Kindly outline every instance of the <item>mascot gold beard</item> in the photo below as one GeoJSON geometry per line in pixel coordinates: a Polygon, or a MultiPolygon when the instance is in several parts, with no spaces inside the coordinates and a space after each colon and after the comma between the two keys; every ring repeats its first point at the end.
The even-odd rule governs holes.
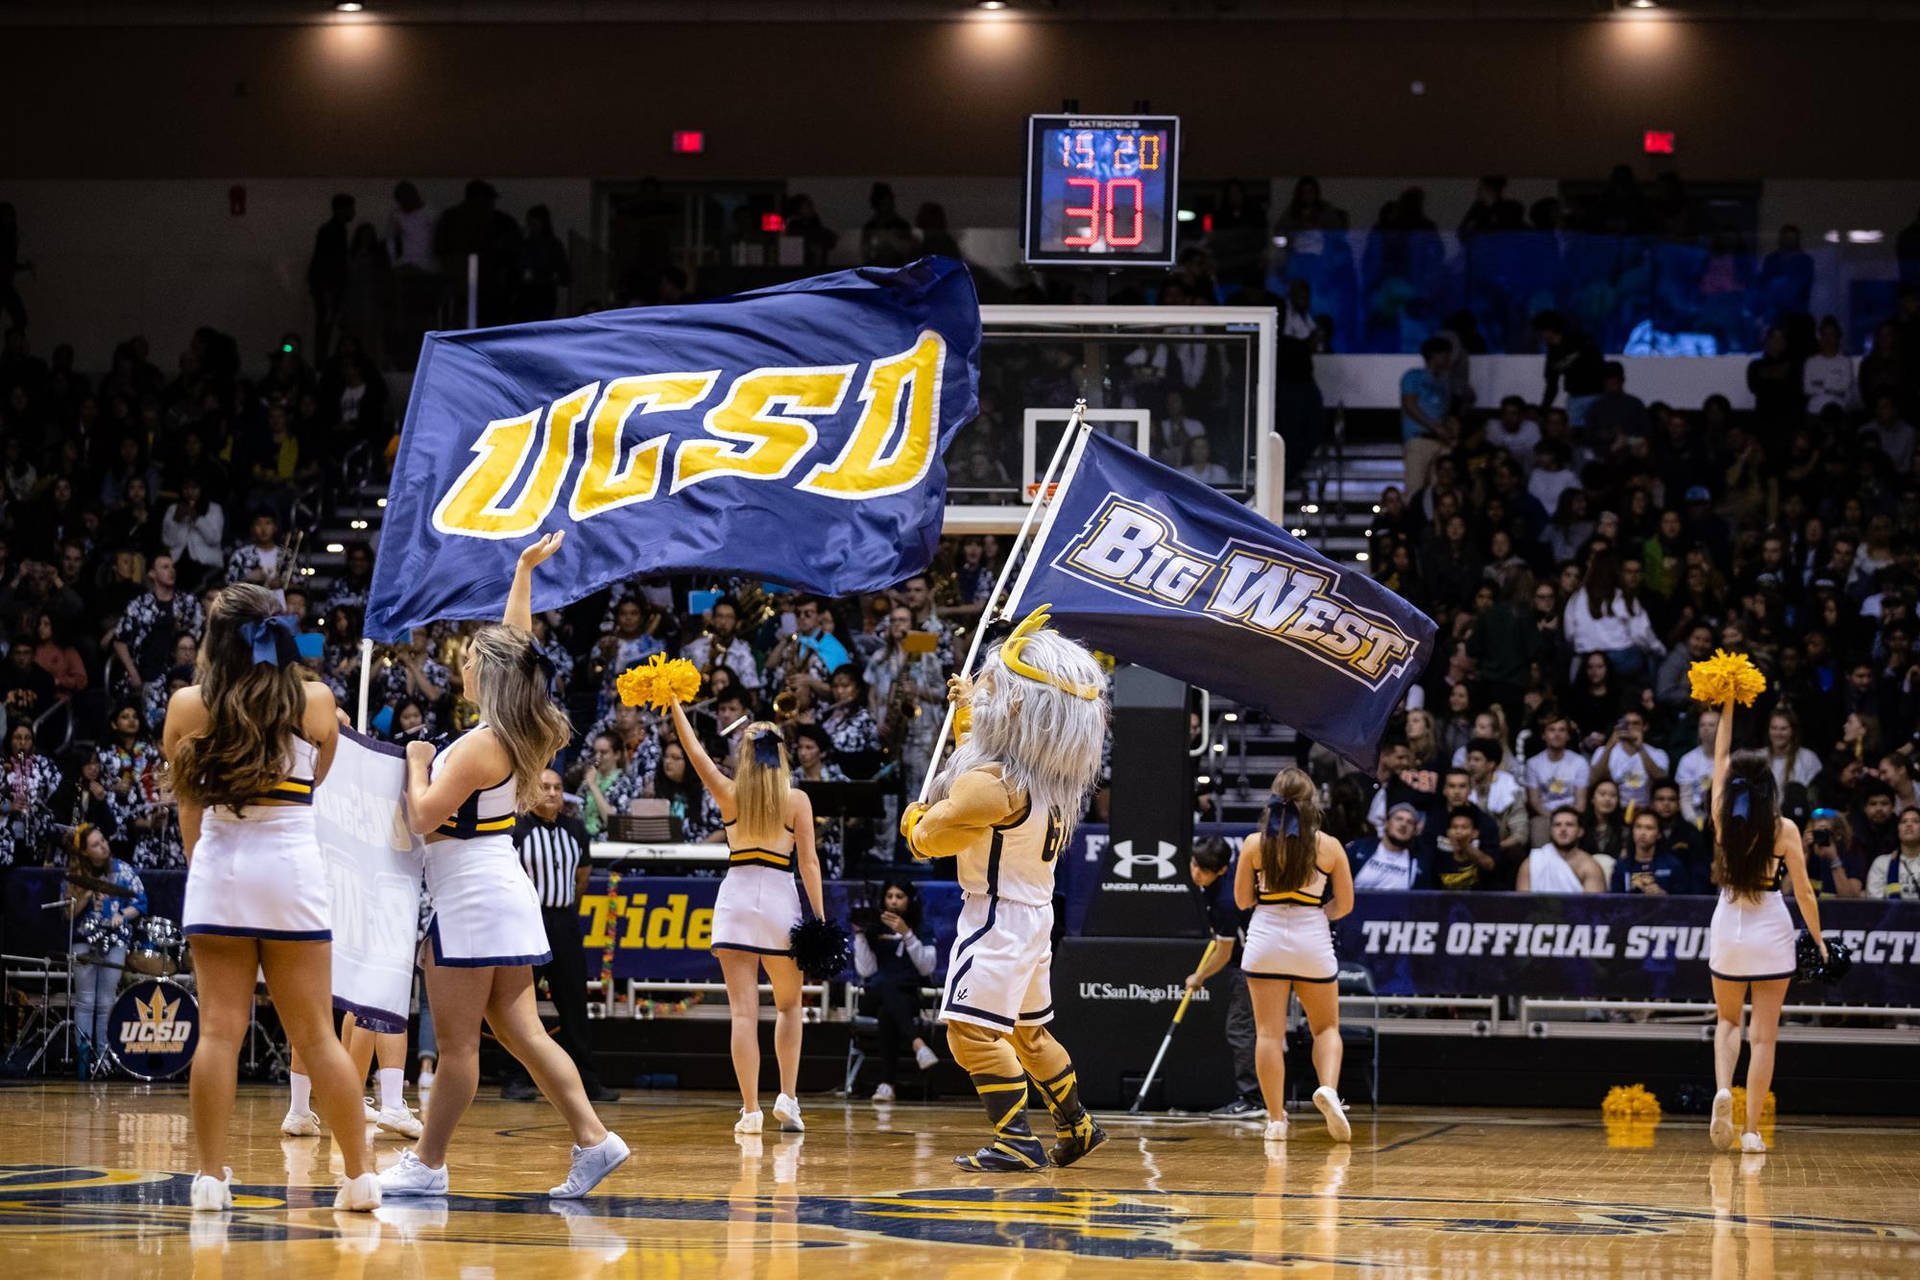
{"type": "Polygon", "coordinates": [[[1096,780],[1108,719],[1106,676],[1088,650],[1047,628],[1045,605],[1024,620],[987,658],[974,681],[956,680],[952,691],[961,743],[930,789],[932,804],[914,804],[903,817],[902,830],[916,858],[954,857],[964,897],[940,1012],[954,1060],[969,1072],[993,1128],[993,1140],[972,1155],[955,1156],[955,1163],[977,1171],[1018,1172],[1073,1164],[1106,1139],[1080,1101],[1072,1060],[1045,1027],[1054,1015],[1049,976],[1056,862],[1096,780]],[[1050,1151],[1034,1135],[1027,1120],[1028,1076],[1038,1083],[1058,1135],[1050,1151]]]}

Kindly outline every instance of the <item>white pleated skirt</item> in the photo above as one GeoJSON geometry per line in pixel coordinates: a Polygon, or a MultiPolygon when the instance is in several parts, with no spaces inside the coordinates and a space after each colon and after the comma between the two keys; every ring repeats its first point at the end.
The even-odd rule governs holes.
{"type": "Polygon", "coordinates": [[[712,948],[739,950],[758,954],[785,956],[791,954],[791,931],[801,920],[801,907],[794,873],[767,867],[744,864],[730,867],[717,892],[712,931],[712,948]]]}
{"type": "Polygon", "coordinates": [[[1712,976],[1726,980],[1755,981],[1789,978],[1796,972],[1795,932],[1789,912],[1779,891],[1765,892],[1759,901],[1737,899],[1723,889],[1711,920],[1709,935],[1709,969],[1712,976]]]}
{"type": "Polygon", "coordinates": [[[1331,983],[1337,976],[1337,962],[1332,945],[1330,924],[1323,908],[1295,904],[1268,904],[1255,907],[1249,924],[1240,967],[1248,979],[1284,979],[1298,982],[1331,983]]]}
{"type": "Polygon", "coordinates": [[[497,967],[546,964],[552,957],[536,892],[514,849],[510,835],[503,833],[427,843],[425,851],[425,875],[434,910],[429,932],[435,963],[451,967],[497,967]]]}
{"type": "Polygon", "coordinates": [[[253,804],[237,815],[230,809],[207,809],[189,866],[182,915],[183,933],[247,937],[281,941],[331,941],[330,889],[325,858],[318,843],[311,806],[253,804]]]}

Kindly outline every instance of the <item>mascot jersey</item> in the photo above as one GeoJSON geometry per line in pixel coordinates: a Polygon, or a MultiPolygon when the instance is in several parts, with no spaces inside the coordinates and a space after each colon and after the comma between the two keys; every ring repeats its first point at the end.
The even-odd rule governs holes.
{"type": "Polygon", "coordinates": [[[1051,905],[1064,827],[1057,813],[1036,813],[1024,797],[1011,795],[995,768],[977,768],[955,778],[947,798],[932,806],[915,822],[908,836],[911,847],[925,857],[956,857],[958,879],[966,894],[1042,907],[1051,905]]]}

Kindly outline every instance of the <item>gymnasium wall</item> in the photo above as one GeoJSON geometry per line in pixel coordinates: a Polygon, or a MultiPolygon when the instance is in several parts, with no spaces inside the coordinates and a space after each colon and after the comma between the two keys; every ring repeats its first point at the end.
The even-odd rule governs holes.
{"type": "Polygon", "coordinates": [[[0,174],[13,177],[264,178],[360,173],[710,177],[802,173],[856,176],[882,170],[1004,177],[1018,168],[1021,117],[1075,96],[1088,111],[1125,111],[1138,98],[1188,119],[1188,174],[1603,174],[1612,162],[1636,157],[1643,129],[1675,130],[1680,168],[1693,177],[1750,177],[1758,155],[1771,175],[1854,180],[1913,176],[1905,129],[1920,23],[1847,21],[1185,22],[779,23],[777,39],[743,39],[760,28],[726,23],[404,25],[379,21],[217,28],[4,27],[10,90],[0,102],[0,174]],[[670,157],[670,129],[706,129],[706,155],[670,157]],[[1846,85],[1842,100],[1809,100],[1812,85],[1846,85]]]}

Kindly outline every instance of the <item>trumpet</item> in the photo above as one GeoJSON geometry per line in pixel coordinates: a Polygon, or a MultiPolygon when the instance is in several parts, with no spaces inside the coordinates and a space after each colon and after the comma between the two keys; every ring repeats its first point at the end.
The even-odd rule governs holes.
{"type": "Polygon", "coordinates": [[[810,694],[799,677],[790,676],[784,688],[773,699],[774,722],[783,729],[795,721],[799,714],[810,706],[810,694]]]}
{"type": "Polygon", "coordinates": [[[898,759],[913,721],[921,712],[918,700],[919,686],[905,671],[905,667],[893,682],[882,721],[881,738],[882,752],[888,760],[898,759]]]}

